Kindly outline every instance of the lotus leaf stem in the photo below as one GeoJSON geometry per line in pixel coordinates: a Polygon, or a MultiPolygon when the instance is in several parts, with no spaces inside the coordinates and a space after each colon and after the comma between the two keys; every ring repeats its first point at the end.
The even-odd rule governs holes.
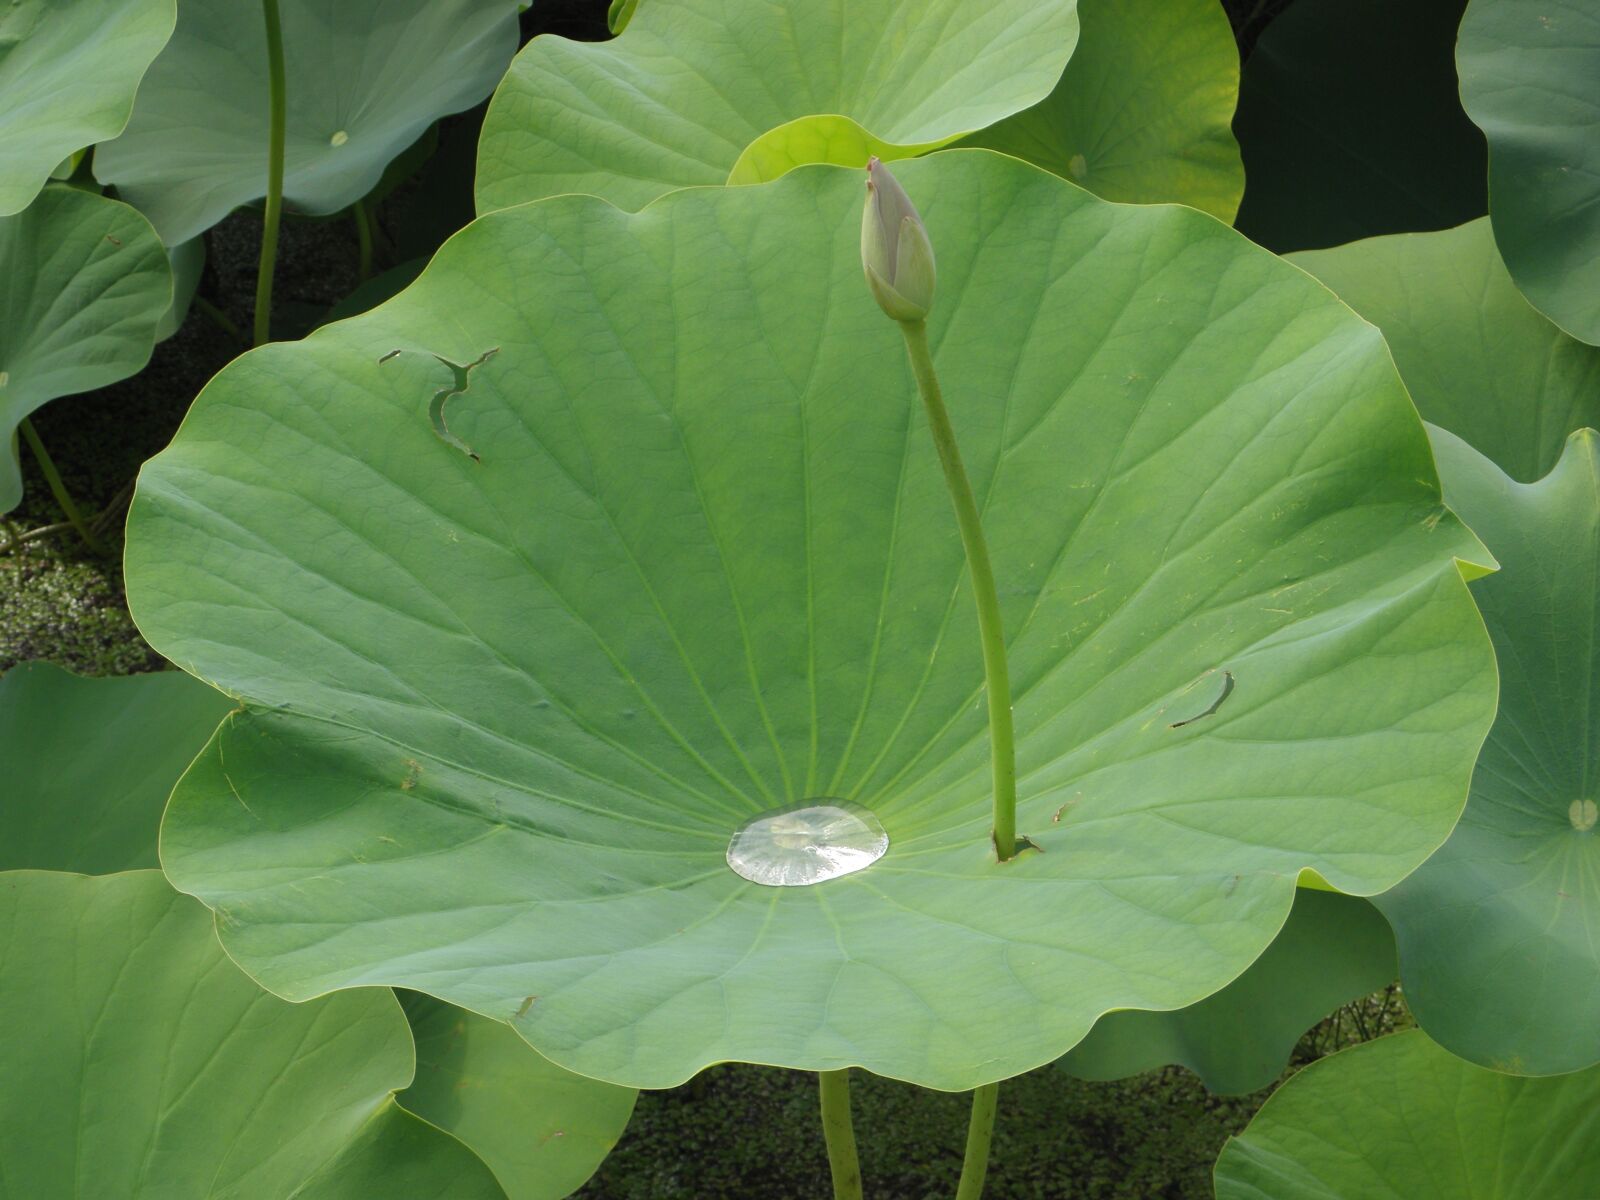
{"type": "Polygon", "coordinates": [[[996,1118],[999,1084],[992,1083],[974,1090],[972,1108],[963,1166],[956,1194],[956,1200],[979,1200],[985,1183],[993,1130],[996,1118]]]}
{"type": "Polygon", "coordinates": [[[983,655],[990,731],[993,786],[993,839],[1001,862],[1015,857],[1016,776],[1013,719],[1005,644],[998,595],[977,505],[960,453],[934,367],[923,320],[899,322],[954,508],[973,583],[983,655]]]}
{"type": "Polygon", "coordinates": [[[822,1120],[835,1200],[862,1200],[862,1182],[852,1123],[848,1068],[818,1072],[822,1120]]]}
{"type": "Polygon", "coordinates": [[[101,553],[105,550],[103,544],[95,536],[85,521],[65,485],[57,468],[32,424],[31,420],[25,418],[20,423],[20,430],[38,463],[57,502],[71,524],[92,552],[101,553]]]}
{"type": "Polygon", "coordinates": [[[283,45],[278,0],[262,0],[267,42],[269,78],[269,125],[268,182],[255,302],[253,343],[258,346],[269,340],[273,281],[282,203],[286,133],[286,83],[283,45]]]}
{"type": "Polygon", "coordinates": [[[353,206],[352,211],[358,236],[359,248],[359,262],[358,273],[360,282],[367,282],[372,272],[374,243],[371,211],[363,200],[357,200],[353,206]]]}

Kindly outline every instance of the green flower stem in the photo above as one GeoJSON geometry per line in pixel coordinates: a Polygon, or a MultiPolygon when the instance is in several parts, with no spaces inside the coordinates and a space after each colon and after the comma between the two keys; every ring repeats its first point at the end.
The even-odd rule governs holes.
{"type": "Polygon", "coordinates": [[[254,313],[254,344],[258,346],[269,340],[273,279],[282,204],[286,132],[286,82],[282,36],[278,0],[261,0],[266,29],[269,75],[269,122],[268,183],[254,313]]]}
{"type": "Polygon", "coordinates": [[[38,463],[56,500],[66,516],[90,550],[96,553],[102,553],[105,547],[94,535],[84,520],[66,487],[53,461],[29,419],[24,418],[20,423],[20,430],[38,463]]]}
{"type": "Polygon", "coordinates": [[[955,1200],[980,1200],[986,1177],[991,1141],[996,1118],[999,1083],[992,1083],[976,1089],[973,1094],[972,1110],[963,1165],[955,1200]]]}
{"type": "Polygon", "coordinates": [[[993,797],[993,838],[1002,863],[1015,855],[1016,776],[1013,721],[1005,644],[998,595],[977,506],[939,386],[927,340],[924,321],[899,322],[956,514],[974,588],[985,672],[992,755],[993,797]]]}
{"type": "Polygon", "coordinates": [[[862,1200],[862,1183],[851,1116],[848,1068],[818,1072],[822,1122],[829,1161],[835,1200],[862,1200]]]}
{"type": "Polygon", "coordinates": [[[371,276],[373,260],[373,242],[372,215],[364,200],[357,200],[352,209],[358,235],[359,247],[359,281],[364,282],[371,276]]]}

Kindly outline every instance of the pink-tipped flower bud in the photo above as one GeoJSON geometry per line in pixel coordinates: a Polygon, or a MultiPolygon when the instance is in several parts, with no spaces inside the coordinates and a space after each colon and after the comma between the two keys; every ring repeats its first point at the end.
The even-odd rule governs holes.
{"type": "Polygon", "coordinates": [[[868,162],[867,198],[863,213],[861,244],[862,260],[867,282],[881,308],[893,319],[904,322],[922,320],[931,309],[936,282],[934,253],[921,219],[905,190],[876,156],[868,162]]]}

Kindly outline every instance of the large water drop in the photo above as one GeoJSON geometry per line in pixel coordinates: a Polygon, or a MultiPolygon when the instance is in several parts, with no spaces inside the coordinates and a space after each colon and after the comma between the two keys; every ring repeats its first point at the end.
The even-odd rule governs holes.
{"type": "Polygon", "coordinates": [[[744,879],[768,886],[808,886],[862,870],[883,856],[890,842],[882,824],[869,809],[843,799],[814,799],[758,815],[741,825],[730,840],[726,855],[729,866],[744,879]]]}

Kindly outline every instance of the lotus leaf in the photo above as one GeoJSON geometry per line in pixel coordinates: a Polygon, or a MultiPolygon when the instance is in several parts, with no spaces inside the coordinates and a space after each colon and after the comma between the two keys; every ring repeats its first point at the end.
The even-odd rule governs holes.
{"type": "Polygon", "coordinates": [[[518,55],[490,105],[480,142],[477,187],[479,213],[564,193],[593,193],[631,211],[677,187],[772,178],[805,161],[827,161],[862,167],[869,152],[899,158],[938,147],[1042,101],[1057,82],[1077,40],[1076,0],[921,0],[792,0],[783,4],[722,0],[651,0],[632,15],[624,34],[607,43],[580,43],[549,35],[537,37],[518,55]]]}
{"type": "Polygon", "coordinates": [[[207,910],[169,888],[158,871],[137,871],[100,877],[41,871],[0,872],[0,1073],[9,1083],[0,1093],[0,1195],[17,1200],[63,1196],[293,1196],[310,1200],[359,1200],[378,1195],[404,1195],[409,1200],[504,1200],[491,1172],[459,1142],[398,1107],[393,1096],[413,1072],[412,1046],[404,1017],[391,992],[368,988],[294,1006],[264,992],[229,962],[215,939],[207,910]]]}
{"type": "Polygon", "coordinates": [[[117,135],[127,122],[140,80],[173,31],[177,0],[9,0],[0,16],[0,217],[19,213],[31,203],[55,171],[84,147],[117,135]]]}
{"type": "Polygon", "coordinates": [[[1226,13],[1216,0],[1168,0],[1156,5],[1131,5],[1115,0],[1079,0],[1081,32],[1070,62],[1049,98],[970,137],[967,144],[988,146],[1022,158],[1074,181],[1107,199],[1130,202],[1182,202],[1232,222],[1245,185],[1239,149],[1231,128],[1239,91],[1239,54],[1226,13]]]}
{"type": "Polygon", "coordinates": [[[511,1200],[561,1200],[583,1185],[615,1145],[632,1114],[637,1092],[567,1073],[539,1056],[506,1024],[466,1012],[419,993],[405,993],[401,996],[417,1046],[417,1076],[398,1099],[404,1107],[461,1139],[493,1169],[511,1200]]]}
{"type": "Polygon", "coordinates": [[[961,546],[900,343],[860,277],[861,173],[815,165],[754,187],[683,189],[631,216],[594,197],[567,196],[490,214],[451,239],[412,287],[372,312],[236,360],[205,388],[173,445],[144,468],[130,519],[127,584],[139,627],[163,653],[245,699],[177,790],[163,829],[163,862],[179,886],[217,908],[229,952],[274,990],[295,998],[380,980],[415,988],[514,1025],[545,1056],[580,1073],[634,1086],[667,1087],[720,1059],[873,1071],[951,1090],[1006,1077],[1060,1056],[1109,1008],[1181,1008],[1218,990],[1261,954],[1286,919],[1303,868],[1354,894],[1385,890],[1449,834],[1494,707],[1491,653],[1456,562],[1488,556],[1441,504],[1426,438],[1377,333],[1304,274],[1190,208],[1112,205],[1014,158],[962,149],[900,164],[939,251],[940,291],[929,334],[983,507],[1009,634],[1022,796],[1017,828],[1039,847],[1002,867],[993,854],[978,637],[961,546]],[[746,818],[811,797],[842,797],[876,813],[891,845],[871,868],[811,888],[746,883],[724,862],[730,836],[746,818]]]}
{"type": "Polygon", "coordinates": [[[136,373],[150,359],[158,323],[172,301],[172,280],[166,256],[148,221],[127,205],[67,186],[51,185],[21,214],[0,218],[0,422],[0,513],[13,509],[23,496],[15,438],[17,427],[33,411],[54,398],[101,387],[136,373]]]}
{"type": "Polygon", "coordinates": [[[1452,227],[1487,211],[1484,138],[1468,119],[1458,98],[1453,48],[1464,0],[1297,0],[1268,24],[1243,70],[1236,128],[1248,181],[1236,224],[1243,233],[1279,252],[1334,245],[1377,235],[1452,227]]]}
{"type": "Polygon", "coordinates": [[[195,238],[172,247],[167,251],[173,279],[173,299],[171,305],[158,324],[156,339],[162,341],[172,336],[182,327],[199,286],[206,262],[206,248],[203,238],[195,238]]]}
{"type": "Polygon", "coordinates": [[[81,678],[45,662],[15,667],[0,679],[0,763],[4,763],[4,800],[0,804],[0,869],[29,868],[98,874],[157,865],[157,829],[171,789],[232,704],[227,697],[178,671],[114,678],[81,678]]]}
{"type": "MultiPolygon", "coordinates": [[[[337,212],[375,187],[389,161],[407,149],[437,117],[470,107],[492,91],[519,43],[515,0],[341,0],[336,4],[281,0],[288,106],[284,196],[289,207],[313,214],[337,212]]],[[[268,86],[264,23],[259,5],[231,0],[184,0],[172,40],[149,70],[125,133],[95,152],[95,176],[145,213],[168,245],[188,240],[267,192],[268,86]]]]}
{"type": "Polygon", "coordinates": [[[1120,1011],[1101,1017],[1088,1037],[1059,1061],[1061,1067],[1076,1077],[1092,1080],[1118,1079],[1177,1062],[1196,1072],[1213,1093],[1242,1094],[1268,1086],[1278,1078],[1303,1033],[1339,1005],[1385,987],[1396,975],[1394,939],[1384,918],[1365,900],[1305,887],[1299,891],[1287,923],[1261,957],[1227,987],[1196,1005],[1170,1012],[1120,1011]]]}
{"type": "Polygon", "coordinates": [[[1600,343],[1600,135],[1600,9],[1582,0],[1472,0],[1461,24],[1457,52],[1462,102],[1488,139],[1490,208],[1496,239],[1512,275],[1533,304],[1565,330],[1585,342],[1600,343]]]}
{"type": "Polygon", "coordinates": [[[1226,1143],[1215,1170],[1217,1200],[1508,1200],[1574,1200],[1591,1195],[1600,1172],[1600,1069],[1552,1079],[1528,1079],[1499,1074],[1454,1058],[1416,1029],[1359,1045],[1314,1063],[1273,1094],[1242,1134],[1226,1143]]]}
{"type": "Polygon", "coordinates": [[[1496,1069],[1536,1075],[1569,1071],[1600,1062],[1600,849],[1591,766],[1600,744],[1590,713],[1600,647],[1600,617],[1593,602],[1600,548],[1600,435],[1588,429],[1573,435],[1555,471],[1535,485],[1518,484],[1459,439],[1439,430],[1434,437],[1448,501],[1485,540],[1503,569],[1473,586],[1500,660],[1501,709],[1478,763],[1469,802],[1458,827],[1442,849],[1397,888],[1375,900],[1395,928],[1407,997],[1418,1022],[1447,1050],[1496,1069]]]}
{"type": "Polygon", "coordinates": [[[1383,237],[1289,256],[1382,330],[1422,417],[1462,437],[1521,483],[1540,479],[1556,465],[1569,434],[1583,427],[1600,427],[1600,351],[1571,338],[1531,307],[1513,284],[1499,255],[1486,217],[1451,230],[1383,237]]]}

